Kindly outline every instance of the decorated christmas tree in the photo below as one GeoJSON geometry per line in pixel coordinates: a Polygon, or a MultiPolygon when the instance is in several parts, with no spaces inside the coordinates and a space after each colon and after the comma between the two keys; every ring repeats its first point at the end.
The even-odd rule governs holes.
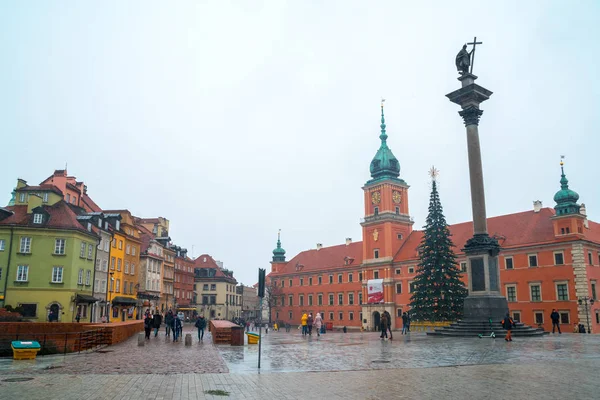
{"type": "Polygon", "coordinates": [[[417,269],[417,273],[413,282],[413,293],[411,299],[411,318],[423,321],[455,321],[461,318],[464,299],[467,295],[467,291],[461,279],[461,272],[457,264],[450,232],[445,219],[436,184],[437,171],[432,167],[430,174],[432,178],[432,189],[430,198],[429,211],[424,229],[424,235],[419,250],[420,261],[417,269]]]}

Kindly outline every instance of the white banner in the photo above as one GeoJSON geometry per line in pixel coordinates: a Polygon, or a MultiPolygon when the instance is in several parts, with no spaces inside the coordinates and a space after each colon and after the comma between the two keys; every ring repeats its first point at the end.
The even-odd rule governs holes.
{"type": "Polygon", "coordinates": [[[383,283],[383,279],[376,279],[372,280],[368,280],[367,283],[368,295],[368,299],[367,303],[370,304],[384,303],[383,283]]]}

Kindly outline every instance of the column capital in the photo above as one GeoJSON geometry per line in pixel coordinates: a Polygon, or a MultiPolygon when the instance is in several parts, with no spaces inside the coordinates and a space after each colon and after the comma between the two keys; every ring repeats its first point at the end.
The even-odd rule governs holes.
{"type": "Polygon", "coordinates": [[[465,126],[474,125],[478,125],[480,117],[483,113],[483,110],[481,110],[477,107],[473,106],[469,106],[460,111],[459,110],[459,115],[463,118],[465,126]]]}
{"type": "Polygon", "coordinates": [[[486,253],[488,253],[492,256],[497,256],[501,249],[497,239],[491,237],[486,233],[479,233],[481,234],[476,234],[466,242],[463,251],[468,255],[486,253]]]}

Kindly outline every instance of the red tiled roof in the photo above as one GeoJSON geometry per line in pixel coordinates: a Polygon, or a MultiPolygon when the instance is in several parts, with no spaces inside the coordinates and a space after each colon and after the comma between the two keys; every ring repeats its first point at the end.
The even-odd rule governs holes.
{"type": "MultiPolygon", "coordinates": [[[[491,236],[495,236],[502,248],[511,248],[530,245],[555,242],[559,240],[555,239],[552,218],[555,214],[554,208],[542,208],[539,212],[529,211],[488,218],[488,231],[491,236]]],[[[456,253],[460,254],[467,240],[473,236],[473,222],[466,222],[449,226],[456,253]]],[[[423,236],[423,231],[413,231],[394,258],[394,261],[399,261],[417,258],[417,248],[420,244],[423,236]]],[[[596,228],[598,239],[600,239],[600,229],[596,228]]],[[[589,234],[592,228],[586,232],[586,237],[590,238],[589,234]]],[[[590,221],[590,229],[592,224],[599,226],[590,221]]]]}
{"type": "Polygon", "coordinates": [[[81,201],[83,201],[89,210],[91,210],[94,212],[100,212],[103,210],[86,194],[85,194],[81,197],[81,201]]]}
{"type": "Polygon", "coordinates": [[[586,239],[592,241],[596,243],[600,243],[600,224],[592,221],[588,221],[589,225],[589,229],[588,229],[584,231],[586,239]]]}
{"type": "Polygon", "coordinates": [[[301,252],[289,261],[281,271],[272,275],[281,274],[285,274],[301,272],[313,271],[346,266],[346,257],[354,259],[349,266],[356,266],[362,264],[362,240],[348,245],[344,244],[328,247],[324,247],[318,250],[314,249],[301,252]]]}
{"type": "Polygon", "coordinates": [[[41,184],[43,185],[33,186],[26,186],[16,190],[19,191],[51,191],[61,196],[63,196],[62,192],[59,188],[54,185],[50,184],[41,184]]]}
{"type": "Polygon", "coordinates": [[[234,279],[234,278],[229,276],[225,274],[210,255],[206,254],[203,254],[194,259],[194,268],[211,268],[216,269],[215,277],[220,277],[234,279]]]}
{"type": "Polygon", "coordinates": [[[92,234],[83,227],[77,219],[77,215],[69,206],[66,202],[61,201],[51,206],[44,205],[40,206],[49,214],[48,220],[43,224],[33,224],[33,214],[27,214],[27,205],[10,206],[4,208],[14,212],[14,214],[0,221],[0,225],[13,225],[26,226],[40,228],[73,229],[84,232],[88,234],[92,234]]]}

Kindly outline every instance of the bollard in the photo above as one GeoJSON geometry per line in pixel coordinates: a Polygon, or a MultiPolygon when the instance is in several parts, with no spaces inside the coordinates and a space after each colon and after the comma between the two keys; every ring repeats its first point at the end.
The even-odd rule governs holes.
{"type": "Polygon", "coordinates": [[[185,346],[191,346],[192,344],[192,337],[190,333],[187,333],[185,337],[185,346]]]}
{"type": "Polygon", "coordinates": [[[138,336],[138,346],[145,346],[145,334],[143,333],[139,333],[138,336]]]}

